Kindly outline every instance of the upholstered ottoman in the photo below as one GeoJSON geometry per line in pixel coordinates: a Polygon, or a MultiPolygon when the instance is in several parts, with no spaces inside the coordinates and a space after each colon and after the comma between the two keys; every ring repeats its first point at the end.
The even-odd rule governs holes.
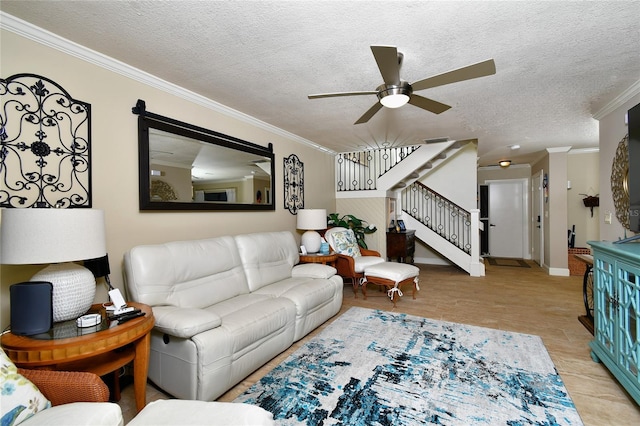
{"type": "Polygon", "coordinates": [[[275,425],[272,414],[260,407],[248,404],[225,402],[208,402],[204,401],[171,399],[169,400],[158,400],[150,403],[126,426],[197,425],[253,425],[257,426],[268,425],[275,425]]]}
{"type": "Polygon", "coordinates": [[[397,298],[403,296],[401,286],[408,284],[413,284],[413,299],[416,299],[416,292],[419,291],[419,268],[409,264],[390,262],[381,263],[366,267],[364,271],[364,277],[362,281],[362,290],[365,301],[367,297],[366,290],[369,283],[376,285],[382,286],[387,289],[387,294],[393,303],[395,308],[397,298]]]}

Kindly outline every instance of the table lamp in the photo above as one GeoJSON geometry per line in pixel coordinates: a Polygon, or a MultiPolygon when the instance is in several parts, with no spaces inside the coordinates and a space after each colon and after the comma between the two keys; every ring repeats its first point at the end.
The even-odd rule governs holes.
{"type": "Polygon", "coordinates": [[[320,250],[321,242],[321,236],[316,230],[327,228],[327,218],[326,209],[300,209],[297,214],[297,228],[306,231],[301,238],[301,243],[305,248],[308,253],[316,253],[320,250]]]}
{"type": "Polygon", "coordinates": [[[54,322],[64,321],[76,318],[86,313],[92,305],[96,290],[96,284],[92,272],[84,267],[70,262],[106,256],[104,214],[103,210],[78,208],[71,209],[41,208],[6,208],[1,210],[0,233],[0,259],[3,264],[50,264],[32,277],[30,281],[40,281],[51,282],[53,286],[52,305],[54,322]]]}

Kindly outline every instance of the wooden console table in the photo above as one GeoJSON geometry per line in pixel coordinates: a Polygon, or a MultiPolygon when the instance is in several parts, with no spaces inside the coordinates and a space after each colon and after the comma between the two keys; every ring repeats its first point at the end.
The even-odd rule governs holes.
{"type": "MultiPolygon", "coordinates": [[[[134,391],[137,411],[142,410],[146,404],[146,386],[149,362],[150,334],[155,322],[151,308],[147,305],[131,302],[127,305],[141,309],[146,315],[120,324],[103,319],[102,325],[83,329],[76,327],[75,320],[58,323],[47,333],[35,336],[23,336],[6,333],[2,335],[1,344],[8,357],[19,367],[29,369],[39,369],[65,371],[80,371],[91,372],[101,377],[115,371],[133,361],[134,375],[134,391]]],[[[100,305],[93,305],[91,311],[104,313],[104,308],[100,305]]]]}
{"type": "Polygon", "coordinates": [[[395,232],[387,232],[386,237],[386,248],[388,261],[394,258],[397,258],[398,262],[409,263],[414,264],[415,242],[415,230],[405,230],[407,231],[395,232]],[[407,258],[410,258],[410,262],[407,262],[407,258]]]}

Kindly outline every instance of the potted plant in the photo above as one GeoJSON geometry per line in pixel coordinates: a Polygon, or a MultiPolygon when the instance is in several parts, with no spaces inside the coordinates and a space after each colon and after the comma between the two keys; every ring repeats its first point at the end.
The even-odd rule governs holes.
{"type": "Polygon", "coordinates": [[[377,228],[372,224],[368,224],[366,221],[349,214],[340,217],[339,213],[330,213],[327,218],[328,227],[342,227],[353,230],[358,244],[361,247],[366,249],[368,248],[365,241],[365,234],[370,234],[376,232],[377,228]]]}

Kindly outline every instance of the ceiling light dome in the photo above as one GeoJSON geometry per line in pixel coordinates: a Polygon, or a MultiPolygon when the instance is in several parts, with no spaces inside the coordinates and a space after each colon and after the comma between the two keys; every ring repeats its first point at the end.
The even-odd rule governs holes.
{"type": "Polygon", "coordinates": [[[503,168],[508,168],[511,164],[511,160],[502,160],[499,162],[499,166],[503,168]]]}
{"type": "Polygon", "coordinates": [[[409,101],[412,91],[411,84],[402,81],[400,85],[382,85],[377,88],[378,92],[377,95],[382,105],[388,108],[398,108],[404,105],[409,101]]]}

